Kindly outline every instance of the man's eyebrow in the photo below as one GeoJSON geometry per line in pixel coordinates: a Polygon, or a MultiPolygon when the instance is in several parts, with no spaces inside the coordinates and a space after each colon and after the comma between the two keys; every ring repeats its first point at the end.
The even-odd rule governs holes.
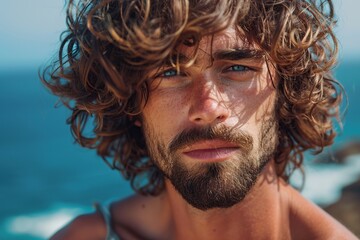
{"type": "Polygon", "coordinates": [[[213,53],[214,60],[232,60],[251,59],[259,59],[263,57],[264,55],[264,51],[260,50],[252,49],[245,49],[237,48],[239,49],[236,49],[220,50],[213,53]]]}
{"type": "MultiPolygon", "coordinates": [[[[248,49],[237,48],[233,49],[219,50],[213,53],[213,60],[232,60],[251,59],[260,59],[264,56],[265,52],[260,50],[252,49],[248,49]]],[[[179,53],[171,56],[171,57],[164,61],[163,66],[173,66],[173,65],[178,63],[182,64],[191,61],[191,58],[181,53],[179,53]]]]}

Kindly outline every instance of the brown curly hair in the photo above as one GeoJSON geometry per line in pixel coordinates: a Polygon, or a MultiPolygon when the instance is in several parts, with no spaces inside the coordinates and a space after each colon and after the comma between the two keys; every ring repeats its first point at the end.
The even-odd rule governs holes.
{"type": "Polygon", "coordinates": [[[275,68],[279,82],[277,86],[278,98],[276,112],[279,123],[279,143],[275,158],[277,165],[277,175],[287,180],[294,169],[302,167],[304,150],[312,149],[317,154],[326,146],[331,145],[335,136],[333,119],[339,119],[339,107],[343,94],[341,86],[330,74],[336,62],[337,50],[337,42],[332,29],[335,23],[332,1],[300,0],[140,0],[70,0],[67,7],[67,30],[63,33],[58,59],[43,70],[42,81],[55,95],[59,96],[64,104],[72,110],[72,114],[68,119],[73,134],[78,143],[85,147],[96,149],[98,154],[113,168],[120,170],[126,179],[130,180],[133,190],[143,194],[159,194],[164,186],[164,177],[149,159],[142,130],[133,124],[140,115],[149,93],[147,79],[149,71],[161,67],[173,54],[174,49],[181,44],[188,44],[197,49],[198,44],[203,36],[214,34],[232,25],[239,27],[245,34],[246,40],[264,50],[268,64],[272,64],[275,68]],[[86,135],[89,126],[92,131],[86,135]],[[113,159],[110,164],[107,159],[113,159]]]}

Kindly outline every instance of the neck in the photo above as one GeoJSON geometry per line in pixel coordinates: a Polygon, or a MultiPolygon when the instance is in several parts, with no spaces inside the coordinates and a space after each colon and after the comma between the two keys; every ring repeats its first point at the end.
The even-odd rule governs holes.
{"type": "Polygon", "coordinates": [[[283,195],[281,191],[281,185],[275,171],[274,162],[270,161],[258,177],[257,181],[248,194],[241,202],[229,208],[223,209],[218,208],[205,211],[198,210],[189,205],[174,188],[170,181],[166,180],[166,194],[170,204],[174,232],[174,239],[232,239],[236,236],[237,239],[265,239],[278,239],[288,233],[279,231],[282,229],[289,229],[283,225],[288,224],[286,203],[284,202],[286,198],[283,195]]]}

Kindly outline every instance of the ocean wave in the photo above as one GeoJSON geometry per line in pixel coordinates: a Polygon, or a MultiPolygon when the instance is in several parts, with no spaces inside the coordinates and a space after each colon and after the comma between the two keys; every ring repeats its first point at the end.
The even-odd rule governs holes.
{"type": "Polygon", "coordinates": [[[70,208],[66,207],[64,208],[58,208],[38,213],[34,213],[29,215],[20,215],[11,217],[6,220],[4,226],[5,231],[10,235],[19,235],[35,237],[42,239],[47,239],[59,229],[67,223],[76,216],[85,212],[87,209],[80,207],[72,207],[70,208]]]}
{"type": "MultiPolygon", "coordinates": [[[[321,206],[321,207],[325,207],[329,205],[338,201],[341,196],[342,190],[344,187],[356,181],[360,176],[360,154],[348,156],[344,164],[305,164],[305,186],[301,192],[303,196],[321,206]]],[[[295,185],[299,186],[301,181],[300,175],[297,172],[294,176],[291,182],[295,185]]]]}

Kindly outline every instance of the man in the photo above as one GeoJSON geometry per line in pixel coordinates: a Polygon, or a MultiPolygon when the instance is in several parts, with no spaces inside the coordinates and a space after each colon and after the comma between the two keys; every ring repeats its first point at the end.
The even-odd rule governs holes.
{"type": "Polygon", "coordinates": [[[334,20],[332,3],[323,1],[269,1],[169,0],[158,1],[144,0],[94,0],[90,1],[69,2],[67,16],[68,29],[61,45],[59,61],[54,65],[49,78],[43,77],[44,83],[72,109],[72,116],[68,119],[75,137],[82,146],[96,149],[103,158],[113,158],[113,167],[119,169],[131,183],[137,194],[127,199],[112,203],[108,209],[100,205],[95,213],[80,216],[56,234],[54,239],[356,239],[349,231],[319,208],[306,200],[286,182],[293,170],[301,167],[303,152],[310,149],[320,152],[323,147],[331,144],[334,137],[332,118],[338,116],[341,95],[330,73],[336,59],[337,43],[332,31],[334,20]],[[93,136],[86,136],[82,130],[92,116],[93,136]]]}

